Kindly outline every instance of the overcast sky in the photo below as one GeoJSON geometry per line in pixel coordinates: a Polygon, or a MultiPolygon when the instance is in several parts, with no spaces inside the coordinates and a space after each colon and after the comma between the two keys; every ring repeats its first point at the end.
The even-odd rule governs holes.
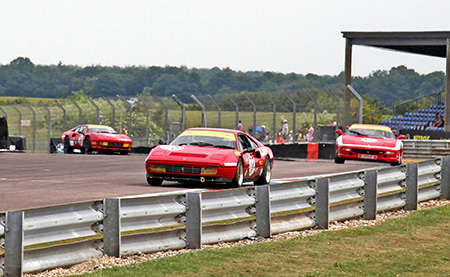
{"type": "MultiPolygon", "coordinates": [[[[0,64],[6,64],[20,56],[30,58],[33,63],[47,65],[59,63],[83,66],[91,65],[118,66],[183,66],[200,68],[225,67],[242,71],[268,71],[305,74],[309,73],[335,75],[344,70],[344,58],[345,40],[342,36],[342,31],[450,31],[450,0],[413,1],[409,0],[338,0],[274,0],[270,1],[256,0],[228,0],[224,1],[202,0],[129,0],[125,1],[67,0],[0,0],[0,64]]],[[[445,71],[445,59],[395,52],[360,46],[353,46],[353,75],[366,76],[375,70],[389,70],[392,66],[404,65],[424,74],[435,71],[445,71]]]]}

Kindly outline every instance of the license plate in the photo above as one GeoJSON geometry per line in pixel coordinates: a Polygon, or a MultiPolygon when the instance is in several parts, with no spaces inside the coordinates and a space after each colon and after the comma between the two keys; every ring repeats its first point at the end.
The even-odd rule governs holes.
{"type": "Polygon", "coordinates": [[[360,155],[359,153],[358,158],[362,159],[366,159],[375,160],[377,159],[377,155],[361,154],[360,155]]]}

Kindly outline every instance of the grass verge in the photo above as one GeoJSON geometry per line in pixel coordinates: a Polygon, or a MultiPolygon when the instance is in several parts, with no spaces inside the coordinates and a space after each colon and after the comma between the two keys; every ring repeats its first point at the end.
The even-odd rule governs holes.
{"type": "Polygon", "coordinates": [[[194,251],[176,256],[164,258],[126,267],[116,267],[102,270],[84,276],[222,276],[290,276],[294,275],[311,276],[341,276],[345,275],[384,276],[450,276],[450,205],[427,210],[416,211],[412,216],[390,220],[377,226],[334,231],[326,231],[314,236],[294,238],[290,240],[211,250],[194,251]]]}

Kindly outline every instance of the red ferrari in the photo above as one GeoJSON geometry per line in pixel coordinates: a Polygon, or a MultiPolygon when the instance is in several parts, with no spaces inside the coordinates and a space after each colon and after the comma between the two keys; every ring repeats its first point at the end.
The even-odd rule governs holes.
{"type": "Polygon", "coordinates": [[[224,129],[198,128],[192,128],[186,130],[168,145],[161,145],[153,148],[146,159],[147,181],[149,185],[158,186],[165,180],[197,182],[224,183],[231,187],[240,187],[245,181],[253,181],[256,186],[270,183],[274,157],[271,149],[263,145],[258,141],[243,131],[224,129]]]}
{"type": "Polygon", "coordinates": [[[340,129],[335,132],[341,135],[336,140],[336,150],[335,163],[343,163],[347,159],[369,160],[373,161],[388,162],[392,165],[398,165],[402,163],[403,149],[403,143],[398,139],[404,139],[405,135],[400,135],[396,138],[394,133],[390,128],[386,126],[366,124],[353,124],[346,130],[345,135],[340,129]]]}
{"type": "Polygon", "coordinates": [[[73,153],[73,149],[80,149],[82,153],[92,153],[93,151],[106,152],[118,152],[125,155],[131,151],[132,141],[126,134],[118,134],[112,127],[104,125],[88,124],[83,124],[63,133],[62,135],[62,139],[64,143],[64,153],[73,153]]]}

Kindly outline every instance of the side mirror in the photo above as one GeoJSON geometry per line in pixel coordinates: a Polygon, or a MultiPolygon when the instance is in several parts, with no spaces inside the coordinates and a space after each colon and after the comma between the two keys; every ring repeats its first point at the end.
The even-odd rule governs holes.
{"type": "Polygon", "coordinates": [[[334,132],[340,135],[343,135],[344,134],[342,130],[338,129],[334,132]]]}
{"type": "Polygon", "coordinates": [[[406,136],[402,134],[398,136],[397,139],[406,139],[406,136]]]}

